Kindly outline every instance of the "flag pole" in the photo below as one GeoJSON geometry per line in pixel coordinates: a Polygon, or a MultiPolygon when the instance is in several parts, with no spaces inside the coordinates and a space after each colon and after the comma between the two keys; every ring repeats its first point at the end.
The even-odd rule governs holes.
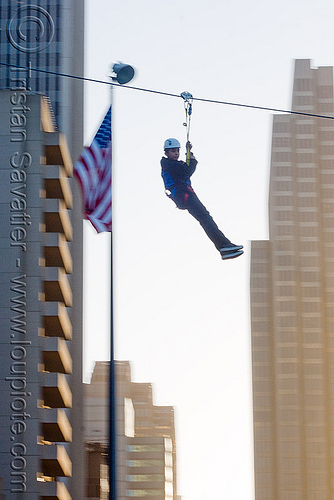
{"type": "MultiPolygon", "coordinates": [[[[109,448],[108,452],[109,460],[109,500],[117,500],[116,461],[116,394],[115,371],[114,339],[114,315],[113,306],[114,302],[113,297],[113,234],[111,230],[110,235],[110,302],[111,300],[110,309],[110,358],[109,381],[109,448]]],[[[112,142],[113,118],[113,85],[110,85],[111,124],[111,140],[112,142]]],[[[111,191],[113,187],[113,182],[111,182],[111,191]]],[[[112,177],[113,168],[110,173],[112,177]]]]}
{"type": "Polygon", "coordinates": [[[109,375],[110,379],[109,383],[110,391],[110,404],[109,427],[109,500],[117,500],[117,478],[116,473],[117,469],[116,456],[116,396],[115,369],[114,343],[113,308],[113,242],[112,231],[110,234],[110,246],[111,268],[111,310],[110,319],[111,323],[110,328],[111,328],[110,349],[110,370],[109,375]]]}
{"type": "MultiPolygon", "coordinates": [[[[118,496],[117,485],[117,400],[115,374],[114,330],[114,309],[113,276],[113,233],[111,230],[110,235],[110,298],[111,302],[110,307],[110,359],[109,382],[109,448],[108,452],[109,460],[109,500],[117,500],[118,496]]],[[[134,76],[134,70],[131,66],[121,63],[113,64],[112,71],[115,76],[111,76],[112,81],[119,84],[125,84],[132,80],[134,76]]],[[[112,142],[113,120],[113,84],[111,84],[110,96],[111,116],[111,140],[112,142]]],[[[111,182],[111,189],[113,189],[113,182],[111,182]]],[[[111,177],[112,175],[113,169],[111,169],[111,177]]]]}

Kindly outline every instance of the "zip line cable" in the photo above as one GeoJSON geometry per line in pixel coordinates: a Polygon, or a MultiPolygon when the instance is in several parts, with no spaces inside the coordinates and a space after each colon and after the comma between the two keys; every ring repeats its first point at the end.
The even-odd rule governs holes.
{"type": "MultiPolygon", "coordinates": [[[[14,68],[43,73],[89,82],[115,86],[159,95],[178,98],[183,97],[179,94],[171,93],[167,92],[121,84],[110,81],[106,81],[79,76],[47,70],[41,70],[43,69],[15,65],[6,63],[0,61],[0,65],[14,68]]],[[[334,116],[323,115],[298,111],[254,105],[204,98],[192,97],[193,101],[209,103],[230,106],[275,112],[303,116],[334,120],[334,116]]]]}

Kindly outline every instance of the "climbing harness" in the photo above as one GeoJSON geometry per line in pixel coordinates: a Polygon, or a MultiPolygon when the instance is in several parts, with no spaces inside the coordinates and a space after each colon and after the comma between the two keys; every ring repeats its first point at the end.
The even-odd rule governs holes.
{"type": "Polygon", "coordinates": [[[186,161],[187,165],[189,166],[190,162],[190,149],[189,144],[190,128],[190,124],[192,112],[192,108],[193,98],[192,94],[186,91],[185,91],[180,94],[184,101],[184,107],[186,115],[186,120],[183,124],[187,129],[187,143],[186,148],[187,146],[186,161]]]}

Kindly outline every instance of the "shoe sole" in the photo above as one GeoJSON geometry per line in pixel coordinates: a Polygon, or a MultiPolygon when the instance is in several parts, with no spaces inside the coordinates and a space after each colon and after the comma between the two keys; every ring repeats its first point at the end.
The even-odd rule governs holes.
{"type": "Polygon", "coordinates": [[[232,259],[236,258],[240,256],[244,253],[242,250],[240,250],[235,252],[225,253],[226,254],[222,255],[222,259],[225,260],[232,259]]]}
{"type": "Polygon", "coordinates": [[[243,246],[241,245],[237,245],[229,247],[224,247],[218,250],[222,253],[227,253],[235,251],[238,251],[243,249],[243,246]]]}

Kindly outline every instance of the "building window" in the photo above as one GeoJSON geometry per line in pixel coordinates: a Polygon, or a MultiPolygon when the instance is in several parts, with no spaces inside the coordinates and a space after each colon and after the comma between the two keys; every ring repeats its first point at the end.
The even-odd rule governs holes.
{"type": "Polygon", "coordinates": [[[165,480],[168,481],[173,481],[173,469],[170,467],[165,467],[165,480]]]}
{"type": "Polygon", "coordinates": [[[126,465],[129,467],[134,467],[132,468],[140,467],[162,466],[162,461],[158,459],[148,459],[144,460],[126,460],[126,465]]]}
{"type": "Polygon", "coordinates": [[[162,491],[160,490],[141,490],[135,489],[133,490],[126,490],[126,496],[128,497],[132,497],[141,498],[148,497],[161,496],[162,491]]]}
{"type": "Polygon", "coordinates": [[[166,482],[165,487],[165,492],[166,496],[171,496],[172,498],[173,494],[173,486],[172,482],[166,482]]]}
{"type": "Polygon", "coordinates": [[[169,467],[172,467],[173,462],[172,457],[172,453],[168,452],[166,452],[165,455],[165,465],[169,467]]]}
{"type": "Polygon", "coordinates": [[[126,475],[126,480],[129,482],[164,482],[165,478],[163,474],[129,474],[131,475],[126,475]]]}
{"type": "Polygon", "coordinates": [[[165,447],[161,444],[153,444],[149,445],[145,444],[140,444],[136,445],[128,445],[126,446],[126,450],[130,452],[151,452],[164,451],[165,447]]]}
{"type": "Polygon", "coordinates": [[[169,438],[165,438],[164,443],[165,441],[165,450],[169,452],[172,452],[172,440],[169,438]]]}

